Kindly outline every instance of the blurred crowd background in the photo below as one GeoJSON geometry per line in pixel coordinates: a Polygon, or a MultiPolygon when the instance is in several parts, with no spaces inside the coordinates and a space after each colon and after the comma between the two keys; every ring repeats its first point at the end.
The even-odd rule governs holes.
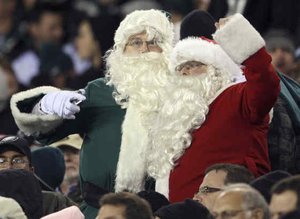
{"type": "Polygon", "coordinates": [[[294,0],[281,1],[277,0],[0,0],[0,118],[6,125],[1,127],[0,134],[16,134],[17,130],[10,118],[9,101],[12,94],[25,89],[43,85],[50,85],[60,88],[76,90],[85,87],[88,82],[99,77],[103,77],[105,71],[102,57],[113,44],[114,33],[120,22],[128,13],[138,9],[160,9],[166,11],[174,25],[176,43],[179,38],[179,31],[182,18],[191,11],[196,9],[205,10],[211,13],[216,20],[238,12],[243,14],[266,39],[267,47],[273,58],[273,63],[278,70],[300,82],[300,1],[294,0]]]}

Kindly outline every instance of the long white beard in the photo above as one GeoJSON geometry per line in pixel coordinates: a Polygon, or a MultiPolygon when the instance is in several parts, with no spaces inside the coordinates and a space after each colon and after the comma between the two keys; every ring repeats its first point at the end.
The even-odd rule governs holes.
{"type": "Polygon", "coordinates": [[[148,156],[147,171],[149,175],[157,179],[158,178],[166,176],[175,165],[177,160],[181,157],[185,150],[190,146],[192,139],[191,135],[194,130],[199,128],[203,123],[209,110],[209,105],[211,101],[218,93],[223,88],[230,84],[230,80],[226,73],[222,73],[210,66],[209,65],[207,73],[195,76],[180,76],[174,77],[173,83],[169,87],[168,93],[163,100],[164,104],[161,108],[152,127],[150,129],[150,135],[151,143],[148,149],[148,156]]]}
{"type": "Polygon", "coordinates": [[[109,80],[108,84],[115,86],[116,90],[114,94],[114,98],[118,104],[127,109],[126,115],[122,125],[122,140],[117,169],[115,191],[121,191],[125,189],[129,191],[137,192],[143,189],[143,183],[146,172],[146,160],[149,142],[148,137],[148,131],[153,120],[156,116],[161,105],[162,96],[166,86],[170,83],[169,78],[168,62],[164,54],[154,53],[141,54],[137,57],[125,57],[115,52],[110,55],[107,60],[108,64],[108,73],[107,77],[109,80]]]}

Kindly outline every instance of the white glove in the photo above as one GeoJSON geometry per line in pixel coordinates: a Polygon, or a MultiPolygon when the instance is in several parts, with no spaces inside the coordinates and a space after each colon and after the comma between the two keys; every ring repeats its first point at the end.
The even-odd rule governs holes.
{"type": "Polygon", "coordinates": [[[51,92],[47,94],[41,99],[40,104],[40,108],[44,113],[52,115],[57,115],[65,119],[75,119],[75,115],[74,114],[78,113],[80,111],[80,107],[78,106],[79,102],[83,101],[87,98],[86,97],[80,93],[75,91],[58,91],[54,92],[51,92]]]}

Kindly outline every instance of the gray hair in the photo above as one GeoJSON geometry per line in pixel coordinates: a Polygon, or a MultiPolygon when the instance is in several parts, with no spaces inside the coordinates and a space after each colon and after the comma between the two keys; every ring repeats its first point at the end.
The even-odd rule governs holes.
{"type": "Polygon", "coordinates": [[[268,219],[270,218],[270,214],[267,202],[266,201],[262,195],[255,189],[248,185],[243,183],[236,183],[238,184],[233,184],[225,187],[224,192],[241,192],[242,194],[243,199],[243,203],[242,205],[245,210],[252,209],[262,209],[263,213],[263,219],[268,219]]]}

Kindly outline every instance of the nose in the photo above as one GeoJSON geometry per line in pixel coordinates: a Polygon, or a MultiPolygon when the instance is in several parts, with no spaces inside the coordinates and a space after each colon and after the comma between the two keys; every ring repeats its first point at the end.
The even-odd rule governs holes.
{"type": "Polygon", "coordinates": [[[141,48],[140,47],[140,52],[143,53],[149,52],[149,48],[148,47],[147,42],[143,42],[143,44],[141,48]]]}
{"type": "Polygon", "coordinates": [[[191,68],[187,66],[184,66],[181,71],[181,74],[184,75],[190,75],[190,72],[191,68]]]}
{"type": "Polygon", "coordinates": [[[203,200],[201,196],[197,194],[196,193],[193,197],[193,200],[198,202],[201,203],[203,202],[203,200]]]}

